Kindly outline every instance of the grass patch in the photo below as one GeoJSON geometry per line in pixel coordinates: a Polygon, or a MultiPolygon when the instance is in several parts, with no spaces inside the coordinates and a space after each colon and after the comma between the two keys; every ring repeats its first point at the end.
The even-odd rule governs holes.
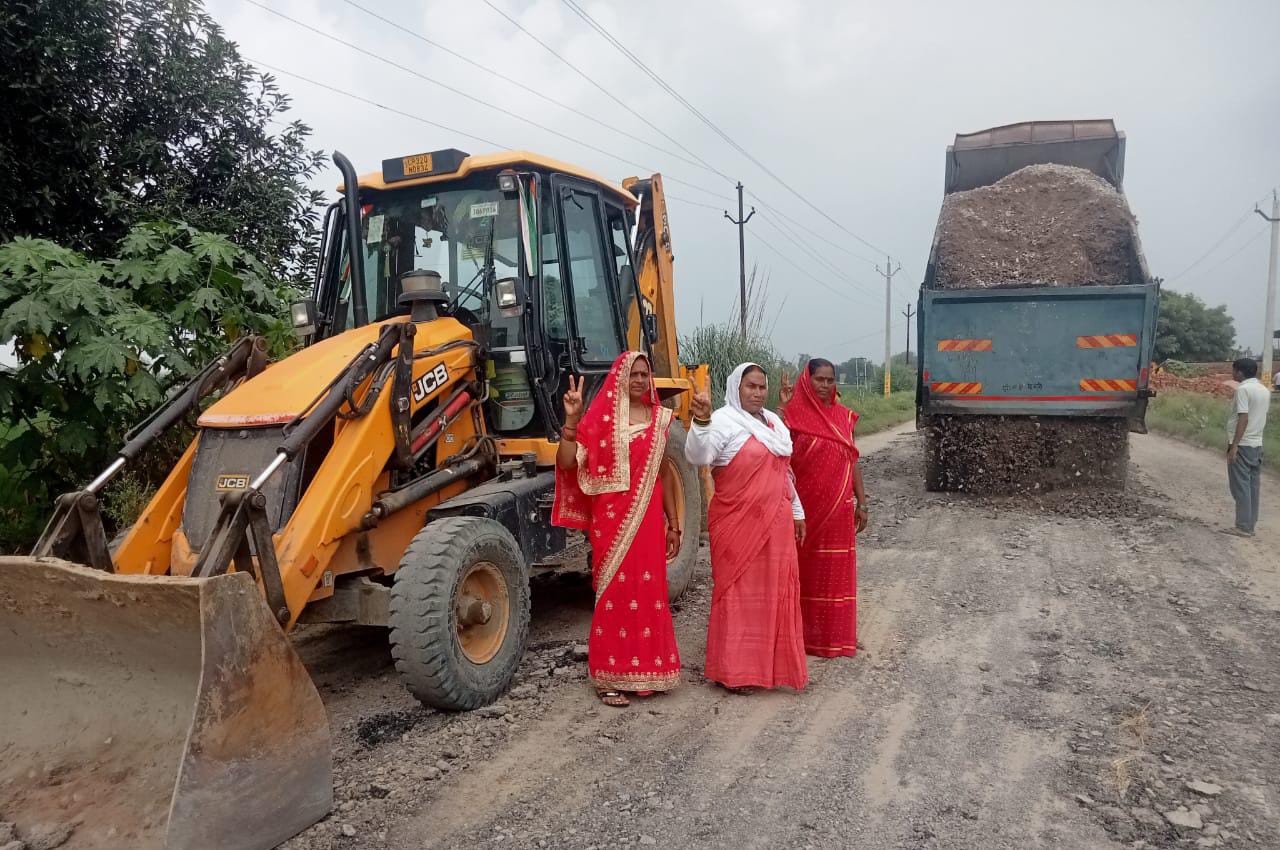
{"type": "MultiPolygon", "coordinates": [[[[1146,418],[1149,428],[1153,431],[1212,449],[1224,452],[1228,443],[1227,422],[1230,410],[1230,401],[1199,393],[1171,390],[1166,390],[1151,400],[1146,418]]],[[[1274,460],[1280,459],[1280,404],[1274,394],[1264,434],[1263,456],[1274,460]]]]}
{"type": "Polygon", "coordinates": [[[898,425],[913,419],[915,412],[915,391],[904,391],[894,392],[887,398],[880,392],[856,390],[852,387],[842,386],[840,390],[840,401],[859,415],[856,431],[856,436],[866,436],[898,425]]]}

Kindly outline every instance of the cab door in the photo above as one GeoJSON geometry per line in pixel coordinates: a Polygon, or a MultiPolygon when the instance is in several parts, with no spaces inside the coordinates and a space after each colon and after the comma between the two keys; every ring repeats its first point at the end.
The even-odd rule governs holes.
{"type": "Polygon", "coordinates": [[[585,375],[592,395],[619,354],[627,348],[621,311],[626,305],[620,304],[618,266],[606,216],[606,203],[597,188],[584,181],[556,174],[551,181],[556,220],[555,256],[543,259],[544,291],[550,308],[563,306],[563,316],[548,317],[549,336],[563,335],[557,366],[560,394],[566,389],[569,374],[585,375]]]}

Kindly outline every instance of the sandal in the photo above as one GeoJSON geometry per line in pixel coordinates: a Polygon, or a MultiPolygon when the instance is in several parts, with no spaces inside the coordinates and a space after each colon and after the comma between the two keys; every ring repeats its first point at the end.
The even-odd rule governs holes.
{"type": "Polygon", "coordinates": [[[626,707],[630,705],[630,701],[622,692],[609,690],[611,691],[601,691],[597,693],[604,704],[613,707],[626,707]]]}

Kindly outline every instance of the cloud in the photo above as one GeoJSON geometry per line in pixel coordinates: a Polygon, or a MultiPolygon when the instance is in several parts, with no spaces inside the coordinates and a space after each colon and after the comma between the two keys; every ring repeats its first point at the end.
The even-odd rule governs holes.
{"type": "MultiPolygon", "coordinates": [[[[1280,135],[1280,70],[1271,41],[1280,28],[1280,3],[1199,4],[1081,2],[1068,6],[1014,2],[801,3],[655,2],[642,5],[577,0],[582,7],[723,130],[786,182],[771,179],[652,82],[559,0],[493,0],[497,5],[586,72],[594,83],[571,71],[481,1],[358,0],[372,10],[623,131],[613,132],[505,83],[337,0],[263,0],[267,5],[567,135],[569,140],[535,128],[324,39],[239,0],[211,0],[209,10],[246,54],[507,146],[534,149],[617,179],[652,168],[667,175],[670,194],[713,207],[671,201],[680,325],[689,328],[702,316],[728,319],[738,286],[736,229],[722,217],[737,180],[795,224],[761,213],[748,225],[747,258],[770,273],[778,346],[788,354],[803,350],[841,360],[853,355],[883,355],[883,283],[872,264],[883,259],[793,195],[796,191],[847,228],[902,260],[903,272],[894,279],[893,349],[902,348],[901,308],[916,296],[940,204],[944,149],[956,132],[1030,119],[1113,117],[1129,137],[1126,184],[1152,270],[1166,277],[1189,265],[1280,177],[1274,142],[1280,135]],[[704,159],[720,174],[656,150],[647,141],[686,159],[704,159]],[[600,88],[625,102],[658,129],[629,113],[600,88]]],[[[485,146],[282,76],[280,85],[294,96],[294,115],[314,127],[316,145],[345,151],[362,170],[373,170],[384,157],[452,146],[479,153],[485,146]]],[[[1177,287],[1229,306],[1244,344],[1259,345],[1267,247],[1264,237],[1228,259],[1228,246],[1177,282],[1177,287]]],[[[317,181],[328,192],[338,182],[332,171],[317,181]]]]}

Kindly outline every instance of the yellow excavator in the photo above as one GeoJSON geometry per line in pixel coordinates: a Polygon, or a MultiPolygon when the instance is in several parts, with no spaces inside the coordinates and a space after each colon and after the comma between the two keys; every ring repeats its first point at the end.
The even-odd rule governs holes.
{"type": "MultiPolygon", "coordinates": [[[[0,558],[0,815],[18,824],[61,823],[74,827],[68,847],[269,849],[323,817],[331,809],[331,750],[325,707],[286,634],[299,623],[348,623],[386,626],[397,669],[416,698],[442,710],[469,710],[494,701],[508,688],[524,650],[530,617],[530,573],[557,562],[569,541],[550,521],[560,400],[572,372],[597,389],[615,356],[625,349],[649,351],[660,395],[678,413],[667,448],[683,516],[701,517],[698,474],[682,458],[689,392],[706,370],[679,363],[673,297],[671,242],[661,176],[613,183],[574,166],[522,151],[475,156],[451,149],[385,160],[380,172],[358,177],[347,158],[334,154],[343,178],[342,199],[327,209],[313,294],[290,307],[302,348],[271,364],[262,338],[242,337],[133,431],[114,462],[82,490],[61,496],[31,557],[0,558]],[[97,504],[104,485],[165,432],[196,417],[196,436],[136,521],[118,540],[108,541],[97,504]]],[[[673,599],[690,583],[699,536],[689,533],[667,570],[673,599]]]]}

